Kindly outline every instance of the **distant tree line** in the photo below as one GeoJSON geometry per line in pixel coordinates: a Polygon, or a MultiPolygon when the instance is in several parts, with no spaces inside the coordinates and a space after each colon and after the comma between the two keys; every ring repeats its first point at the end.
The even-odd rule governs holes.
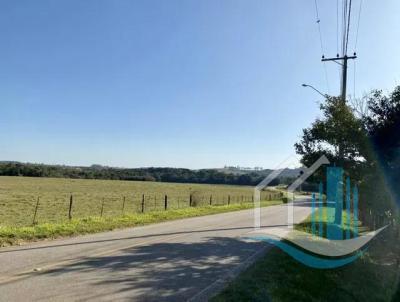
{"type": "MultiPolygon", "coordinates": [[[[139,181],[148,181],[186,183],[219,184],[242,185],[257,185],[261,180],[267,176],[270,171],[254,171],[242,174],[225,173],[214,169],[208,169],[194,170],[179,168],[158,168],[154,167],[148,168],[135,168],[131,169],[125,168],[117,168],[95,165],[88,167],[79,167],[55,165],[36,164],[15,162],[0,162],[0,176],[16,176],[39,177],[69,178],[78,179],[103,179],[116,180],[139,181]]],[[[287,184],[293,181],[293,177],[285,176],[273,181],[271,185],[287,184]]]]}

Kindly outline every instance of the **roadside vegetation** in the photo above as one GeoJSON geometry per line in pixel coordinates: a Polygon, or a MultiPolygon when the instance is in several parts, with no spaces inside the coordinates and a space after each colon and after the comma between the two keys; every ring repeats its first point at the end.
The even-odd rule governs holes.
{"type": "MultiPolygon", "coordinates": [[[[93,233],[112,230],[120,228],[132,227],[171,220],[235,211],[249,209],[253,208],[253,203],[247,202],[227,205],[203,206],[169,210],[165,211],[153,211],[145,213],[132,213],[117,217],[104,217],[92,216],[59,223],[41,223],[36,225],[20,227],[16,226],[0,226],[0,246],[5,246],[19,244],[28,241],[32,241],[44,239],[52,239],[62,237],[93,233]]],[[[282,202],[278,200],[262,201],[261,205],[262,207],[281,204],[282,202]]]]}
{"type": "MultiPolygon", "coordinates": [[[[328,97],[321,106],[322,117],[317,119],[309,128],[303,130],[303,135],[300,141],[295,145],[297,153],[302,156],[302,163],[309,166],[322,155],[327,156],[332,164],[344,168],[346,174],[359,188],[359,205],[358,218],[364,230],[374,230],[384,225],[390,225],[383,232],[373,239],[368,248],[358,260],[341,268],[331,269],[314,269],[301,264],[274,246],[264,257],[243,273],[212,301],[378,301],[400,301],[400,228],[399,211],[400,189],[398,185],[400,178],[400,163],[399,159],[400,141],[400,85],[387,96],[377,89],[360,100],[355,100],[350,104],[337,97],[328,97]]],[[[317,184],[325,179],[325,172],[321,169],[310,179],[317,184]]],[[[311,223],[309,218],[296,228],[311,232],[311,223]]]]}
{"type": "MultiPolygon", "coordinates": [[[[393,251],[400,251],[399,233],[400,229],[388,229],[379,235],[370,245],[367,251],[358,260],[351,264],[340,268],[332,269],[314,269],[300,263],[289,256],[278,248],[274,247],[262,258],[227,286],[220,294],[213,298],[211,302],[234,301],[277,301],[281,302],[302,301],[326,301],[330,302],[341,301],[399,301],[396,292],[399,280],[399,266],[400,256],[393,251]]],[[[311,233],[311,215],[305,220],[296,226],[296,229],[311,233]]],[[[325,231],[327,223],[327,217],[324,212],[322,222],[325,231]]],[[[368,227],[360,225],[360,231],[368,231],[368,227]]],[[[347,214],[343,210],[342,220],[346,222],[347,214]]],[[[347,230],[345,224],[342,229],[347,230]]]]}
{"type": "Polygon", "coordinates": [[[398,274],[398,266],[393,255],[387,245],[381,246],[386,241],[391,241],[392,234],[386,233],[372,243],[367,254],[355,262],[347,266],[335,269],[324,270],[310,268],[298,262],[277,248],[273,248],[260,260],[243,273],[222,292],[210,301],[216,302],[229,301],[279,301],[283,302],[302,301],[325,301],[329,302],[344,301],[399,301],[394,297],[399,279],[398,274]]]}
{"type": "MultiPolygon", "coordinates": [[[[342,224],[341,228],[344,233],[347,230],[349,230],[352,238],[353,238],[353,233],[354,221],[352,213],[349,218],[350,224],[348,224],[348,215],[346,211],[342,211],[342,224]]],[[[322,215],[320,215],[320,210],[318,209],[315,210],[315,217],[321,217],[322,227],[322,237],[327,238],[328,213],[326,208],[322,208],[322,215]]],[[[312,233],[312,215],[309,215],[305,220],[295,226],[295,229],[303,232],[312,233]]],[[[358,221],[357,225],[359,234],[361,233],[369,231],[368,227],[364,226],[358,221]]],[[[316,234],[319,234],[319,220],[315,224],[315,230],[316,234]]]]}

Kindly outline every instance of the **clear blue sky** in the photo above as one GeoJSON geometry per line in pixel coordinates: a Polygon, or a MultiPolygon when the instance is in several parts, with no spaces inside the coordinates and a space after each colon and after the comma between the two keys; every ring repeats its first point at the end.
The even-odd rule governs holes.
{"type": "MultiPolygon", "coordinates": [[[[301,83],[306,82],[333,94],[339,91],[339,72],[334,62],[327,65],[329,92],[320,60],[321,53],[313,0],[223,0],[189,0],[51,1],[3,1],[0,6],[0,160],[82,165],[99,164],[130,167],[149,166],[167,166],[197,168],[233,165],[273,167],[294,152],[293,145],[300,136],[302,128],[308,126],[318,115],[318,95],[309,89],[302,88],[301,83]]],[[[359,34],[356,82],[356,96],[375,87],[390,91],[400,80],[400,0],[376,1],[364,0],[359,34]]],[[[336,54],[336,1],[318,0],[324,46],[327,56],[336,54]]],[[[353,51],[359,0],[353,0],[354,15],[349,50],[353,51]]],[[[351,62],[349,70],[349,94],[353,94],[353,66],[351,62]]]]}

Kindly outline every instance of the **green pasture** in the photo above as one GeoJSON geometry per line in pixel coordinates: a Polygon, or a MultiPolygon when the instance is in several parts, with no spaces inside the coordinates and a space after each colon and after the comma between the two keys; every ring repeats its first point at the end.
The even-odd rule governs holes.
{"type": "MultiPolygon", "coordinates": [[[[168,209],[180,209],[189,207],[191,195],[193,207],[214,206],[220,205],[248,203],[252,202],[253,188],[246,186],[191,184],[132,181],[75,179],[22,177],[0,177],[0,226],[26,226],[48,222],[52,223],[65,222],[68,218],[70,199],[72,195],[72,218],[99,217],[117,217],[132,214],[141,213],[143,197],[144,197],[144,213],[164,210],[166,197],[168,209]],[[36,218],[34,222],[34,214],[36,210],[36,218]]],[[[275,191],[264,191],[261,196],[261,200],[275,200],[280,198],[280,193],[275,191]]]]}

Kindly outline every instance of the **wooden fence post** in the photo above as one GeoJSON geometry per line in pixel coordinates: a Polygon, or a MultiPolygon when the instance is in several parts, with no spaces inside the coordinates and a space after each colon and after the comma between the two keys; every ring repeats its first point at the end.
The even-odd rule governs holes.
{"type": "Polygon", "coordinates": [[[190,194],[189,205],[189,207],[192,207],[192,194],[190,194]]]}
{"type": "Polygon", "coordinates": [[[168,206],[168,197],[169,196],[165,195],[164,200],[164,209],[167,210],[168,206]]]}
{"type": "Polygon", "coordinates": [[[230,199],[231,199],[229,194],[228,197],[228,205],[230,205],[230,199]]]}
{"type": "Polygon", "coordinates": [[[209,203],[211,207],[212,204],[212,195],[211,193],[209,203]]]}
{"type": "Polygon", "coordinates": [[[141,212],[144,213],[145,203],[145,194],[142,194],[142,199],[141,208],[141,212]]]}
{"type": "Polygon", "coordinates": [[[124,211],[126,198],[127,197],[123,196],[122,212],[122,216],[124,213],[124,211]]]}
{"type": "Polygon", "coordinates": [[[69,210],[68,217],[70,221],[72,218],[72,212],[73,200],[73,196],[71,193],[70,197],[69,210]]]}
{"type": "Polygon", "coordinates": [[[103,196],[102,200],[101,213],[100,217],[103,217],[104,205],[104,203],[105,201],[103,196]]]}
{"type": "Polygon", "coordinates": [[[37,224],[36,223],[36,219],[39,205],[40,200],[40,196],[39,198],[38,196],[37,201],[35,208],[33,220],[33,225],[37,224]]]}

